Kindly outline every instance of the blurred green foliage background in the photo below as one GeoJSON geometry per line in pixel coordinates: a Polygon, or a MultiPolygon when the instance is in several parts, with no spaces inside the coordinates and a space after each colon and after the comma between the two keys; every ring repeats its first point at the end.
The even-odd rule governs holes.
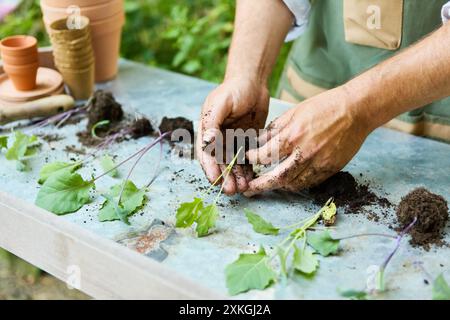
{"type": "MultiPolygon", "coordinates": [[[[232,35],[235,6],[235,0],[125,0],[125,7],[127,18],[126,26],[123,33],[121,55],[128,59],[190,75],[218,83],[222,80],[226,64],[226,58],[232,35]]],[[[39,6],[39,0],[23,0],[19,8],[2,22],[0,26],[0,38],[16,34],[28,34],[36,36],[42,46],[48,45],[49,41],[44,29],[39,6]]],[[[291,45],[287,43],[283,48],[270,82],[270,89],[273,94],[282,71],[283,65],[291,45]]]]}

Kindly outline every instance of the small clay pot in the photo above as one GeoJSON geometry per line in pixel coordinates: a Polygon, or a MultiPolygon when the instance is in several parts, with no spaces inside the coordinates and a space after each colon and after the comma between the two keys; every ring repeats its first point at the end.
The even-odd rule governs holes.
{"type": "MultiPolygon", "coordinates": [[[[100,4],[89,4],[88,6],[84,6],[78,5],[80,9],[79,13],[81,16],[85,16],[89,18],[92,22],[105,19],[115,15],[118,13],[123,11],[124,4],[124,0],[109,0],[108,2],[100,4]]],[[[41,1],[41,8],[44,16],[48,19],[53,21],[68,16],[72,13],[65,7],[57,7],[49,5],[45,1],[41,1]]]]}
{"type": "Polygon", "coordinates": [[[32,90],[36,88],[36,81],[39,64],[40,63],[36,62],[31,64],[18,66],[6,64],[3,65],[4,70],[13,83],[17,90],[25,91],[32,90]]]}
{"type": "Polygon", "coordinates": [[[37,39],[31,36],[21,35],[16,36],[8,37],[0,41],[0,48],[2,56],[6,56],[15,57],[35,55],[36,57],[38,56],[37,43],[37,39]]]}
{"type": "Polygon", "coordinates": [[[71,95],[77,100],[85,100],[89,98],[93,94],[95,81],[95,66],[92,64],[91,66],[85,69],[75,71],[71,69],[59,68],[59,70],[63,76],[65,82],[70,91],[71,95]]]}
{"type": "Polygon", "coordinates": [[[38,61],[38,55],[30,54],[31,55],[23,56],[18,56],[2,55],[2,59],[4,63],[4,64],[15,65],[23,65],[30,64],[34,63],[38,61]]]}

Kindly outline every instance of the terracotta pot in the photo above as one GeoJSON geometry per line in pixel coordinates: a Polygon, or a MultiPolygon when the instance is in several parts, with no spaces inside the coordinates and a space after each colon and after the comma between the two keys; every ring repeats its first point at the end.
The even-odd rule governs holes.
{"type": "Polygon", "coordinates": [[[14,85],[17,90],[25,91],[32,90],[36,88],[36,80],[39,63],[37,62],[31,64],[18,66],[6,64],[3,65],[4,70],[12,81],[14,85]]]}
{"type": "Polygon", "coordinates": [[[8,37],[0,41],[0,48],[2,55],[15,56],[20,56],[37,55],[37,39],[31,36],[21,35],[16,36],[8,37]]]}
{"type": "Polygon", "coordinates": [[[71,69],[59,68],[59,70],[63,76],[65,82],[70,91],[71,95],[77,100],[85,100],[89,98],[93,93],[94,89],[95,75],[95,68],[93,64],[91,66],[85,69],[75,71],[71,69]]]}
{"type": "MultiPolygon", "coordinates": [[[[97,4],[82,5],[76,4],[74,0],[70,5],[77,5],[80,9],[80,14],[89,18],[92,22],[99,20],[105,19],[115,15],[123,10],[124,5],[123,0],[109,0],[108,2],[97,4]]],[[[53,6],[48,4],[47,1],[41,1],[41,8],[43,13],[46,18],[53,21],[54,20],[61,19],[61,17],[66,17],[74,13],[67,9],[67,6],[62,7],[60,6],[53,6]]]]}
{"type": "Polygon", "coordinates": [[[119,57],[122,31],[123,26],[125,22],[124,12],[109,19],[94,23],[91,28],[92,35],[92,39],[96,62],[96,82],[104,82],[112,79],[116,77],[118,70],[118,61],[119,57]]]}
{"type": "Polygon", "coordinates": [[[24,65],[33,63],[38,62],[38,55],[30,54],[31,55],[23,56],[18,56],[2,55],[2,59],[5,64],[16,65],[24,65]]]}
{"type": "Polygon", "coordinates": [[[75,5],[81,7],[98,5],[106,3],[111,0],[41,0],[41,3],[45,3],[45,5],[53,7],[66,8],[70,6],[71,5],[75,5]]]}

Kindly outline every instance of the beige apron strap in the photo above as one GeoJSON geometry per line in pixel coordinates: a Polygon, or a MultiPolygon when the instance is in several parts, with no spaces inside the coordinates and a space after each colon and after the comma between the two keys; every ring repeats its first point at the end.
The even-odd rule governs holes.
{"type": "Polygon", "coordinates": [[[295,90],[297,94],[305,98],[310,98],[323,92],[327,91],[327,89],[319,87],[304,80],[299,76],[292,66],[289,66],[286,75],[291,87],[295,90]]]}

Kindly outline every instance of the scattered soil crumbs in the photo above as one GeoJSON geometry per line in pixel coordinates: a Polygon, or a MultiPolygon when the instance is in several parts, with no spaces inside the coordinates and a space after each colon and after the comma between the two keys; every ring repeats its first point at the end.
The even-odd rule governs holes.
{"type": "MultiPolygon", "coordinates": [[[[110,125],[114,125],[116,123],[121,121],[123,117],[124,113],[121,106],[115,99],[111,92],[101,90],[97,90],[94,94],[90,101],[90,104],[88,108],[88,121],[87,130],[90,131],[94,125],[101,121],[107,120],[110,121],[110,125]]],[[[99,132],[102,128],[98,128],[99,132]]]]}
{"type": "Polygon", "coordinates": [[[411,230],[410,233],[412,237],[411,242],[412,246],[422,246],[426,249],[429,249],[431,244],[443,245],[443,231],[449,218],[448,205],[446,201],[442,196],[434,194],[423,188],[419,188],[414,190],[404,197],[398,206],[397,211],[397,217],[400,224],[400,229],[404,229],[408,225],[417,217],[418,220],[411,230]]]}
{"type": "Polygon", "coordinates": [[[48,143],[59,141],[63,139],[64,139],[64,137],[58,134],[38,134],[38,135],[40,138],[48,143]]]}
{"type": "Polygon", "coordinates": [[[86,155],[86,150],[83,148],[78,148],[74,145],[66,145],[64,149],[65,152],[80,155],[86,155]]]}
{"type": "MultiPolygon", "coordinates": [[[[193,122],[183,117],[171,118],[164,117],[159,127],[159,128],[162,133],[171,131],[175,131],[177,129],[184,129],[188,131],[191,135],[193,138],[194,134],[193,122]]],[[[170,139],[170,137],[167,138],[170,139]]]]}
{"type": "MultiPolygon", "coordinates": [[[[315,204],[320,205],[324,205],[329,198],[333,197],[337,207],[345,207],[345,213],[360,213],[364,206],[371,205],[377,205],[382,208],[390,208],[392,205],[388,199],[378,196],[370,190],[368,185],[359,184],[351,174],[347,172],[339,172],[325,181],[321,184],[313,188],[309,189],[309,193],[313,198],[315,204]]],[[[372,220],[378,221],[379,217],[374,213],[369,213],[368,218],[372,220]]]]}
{"type": "Polygon", "coordinates": [[[133,122],[132,126],[131,127],[131,134],[132,138],[137,139],[141,137],[146,136],[152,135],[155,131],[149,120],[145,118],[141,118],[133,122]]]}
{"type": "Polygon", "coordinates": [[[86,130],[77,133],[79,140],[84,146],[93,147],[104,141],[102,138],[116,134],[117,134],[116,143],[127,139],[127,136],[136,139],[153,134],[155,131],[149,120],[143,117],[139,119],[132,119],[124,117],[124,112],[121,105],[115,99],[112,93],[100,90],[95,92],[92,98],[91,98],[87,116],[88,116],[88,122],[86,130]],[[96,127],[95,130],[97,137],[92,136],[92,129],[95,124],[106,120],[110,122],[106,125],[96,127]]]}

